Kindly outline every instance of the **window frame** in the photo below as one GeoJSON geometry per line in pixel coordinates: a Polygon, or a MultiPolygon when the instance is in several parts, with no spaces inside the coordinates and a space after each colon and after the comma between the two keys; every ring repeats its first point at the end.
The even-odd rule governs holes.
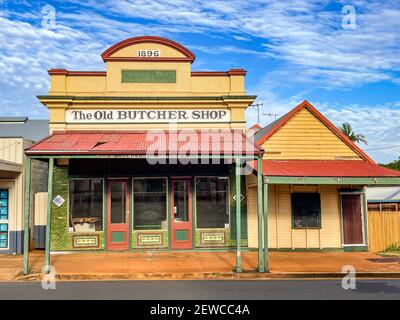
{"type": "Polygon", "coordinates": [[[164,176],[159,176],[155,177],[153,176],[151,177],[132,177],[131,186],[131,191],[130,195],[132,200],[131,201],[131,232],[161,232],[165,231],[169,232],[170,220],[170,216],[168,208],[169,207],[170,199],[170,189],[168,185],[169,181],[168,177],[164,176]],[[165,197],[166,195],[165,202],[165,210],[166,220],[167,224],[166,229],[135,229],[134,227],[135,225],[134,220],[135,212],[134,207],[135,199],[134,184],[135,180],[145,180],[147,179],[161,179],[165,180],[165,197]]]}
{"type": "Polygon", "coordinates": [[[195,176],[194,178],[194,182],[195,192],[193,197],[193,201],[194,221],[193,225],[195,230],[227,230],[231,229],[231,223],[230,225],[231,218],[230,197],[230,177],[228,176],[195,176]],[[229,227],[227,228],[199,228],[197,225],[197,219],[198,215],[197,208],[197,179],[201,178],[223,178],[228,181],[227,186],[227,201],[228,221],[229,227]]]}
{"type": "Polygon", "coordinates": [[[322,208],[321,193],[319,192],[291,192],[290,197],[291,195],[291,221],[292,229],[322,229],[322,208]],[[293,194],[315,194],[319,196],[319,201],[318,220],[318,226],[295,226],[295,211],[293,203],[293,194]]]}
{"type": "Polygon", "coordinates": [[[78,177],[68,178],[68,193],[67,210],[68,211],[67,218],[67,233],[70,234],[82,234],[81,232],[73,231],[69,231],[70,225],[70,217],[71,211],[70,200],[71,202],[70,195],[71,197],[70,191],[71,193],[70,186],[70,181],[79,180],[92,180],[97,179],[102,181],[102,197],[103,197],[101,206],[102,208],[102,231],[85,232],[85,234],[100,234],[104,232],[106,232],[107,214],[104,209],[105,209],[105,203],[107,195],[106,194],[107,190],[105,189],[106,187],[105,182],[106,184],[106,179],[103,177],[84,177],[80,178],[78,177]]]}

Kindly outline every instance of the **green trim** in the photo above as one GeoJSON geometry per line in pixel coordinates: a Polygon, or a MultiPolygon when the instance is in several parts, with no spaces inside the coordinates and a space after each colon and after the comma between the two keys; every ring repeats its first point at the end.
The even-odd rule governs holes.
{"type": "Polygon", "coordinates": [[[277,249],[275,248],[270,248],[269,251],[272,252],[344,252],[344,249],[342,248],[328,247],[330,248],[293,248],[295,249],[289,248],[281,248],[277,249]]]}
{"type": "Polygon", "coordinates": [[[195,248],[196,244],[196,234],[197,218],[197,214],[196,195],[196,178],[198,177],[193,177],[192,180],[192,248],[195,248]]]}
{"type": "Polygon", "coordinates": [[[131,250],[133,246],[132,240],[132,236],[134,228],[133,223],[133,212],[134,186],[134,180],[131,178],[129,178],[128,181],[129,197],[129,202],[130,200],[129,207],[129,211],[130,209],[129,216],[129,234],[128,245],[129,250],[131,250]]]}
{"type": "Polygon", "coordinates": [[[121,82],[124,83],[176,83],[176,70],[121,70],[121,82]]]}
{"type": "Polygon", "coordinates": [[[268,242],[268,200],[269,186],[268,184],[264,184],[263,194],[264,210],[264,261],[264,272],[269,272],[269,264],[268,257],[269,253],[268,242]]]}
{"type": "Polygon", "coordinates": [[[236,272],[242,272],[241,255],[241,165],[240,158],[236,158],[235,169],[235,180],[236,207],[236,266],[235,268],[236,272]]]}
{"type": "Polygon", "coordinates": [[[366,245],[361,245],[359,246],[344,246],[343,248],[344,252],[368,252],[368,246],[366,245]]]}
{"type": "Polygon", "coordinates": [[[26,276],[29,272],[29,245],[30,213],[30,196],[31,174],[31,158],[27,156],[26,160],[25,169],[25,206],[24,241],[24,273],[26,276]]]}
{"type": "Polygon", "coordinates": [[[168,249],[170,252],[171,248],[171,222],[172,224],[171,217],[171,210],[170,205],[171,207],[170,200],[170,196],[171,198],[170,191],[170,186],[171,180],[169,176],[167,176],[166,179],[166,194],[167,192],[166,199],[166,203],[167,207],[166,209],[167,213],[168,229],[168,249]]]}
{"type": "Polygon", "coordinates": [[[50,263],[51,265],[50,257],[50,253],[51,247],[50,249],[51,241],[51,227],[52,205],[52,194],[53,178],[54,160],[51,156],[49,159],[48,180],[48,190],[47,211],[47,217],[46,234],[45,255],[45,273],[49,273],[50,271],[50,263]]]}
{"type": "MultiPolygon", "coordinates": [[[[107,239],[108,241],[107,230],[108,223],[107,218],[107,206],[108,208],[107,198],[108,182],[106,178],[102,178],[103,180],[103,222],[104,250],[108,250],[107,239]]],[[[69,177],[70,179],[72,178],[70,177],[69,177]]]]}
{"type": "Polygon", "coordinates": [[[176,230],[175,233],[175,240],[180,241],[185,241],[189,240],[189,231],[187,230],[176,230]]]}
{"type": "Polygon", "coordinates": [[[253,100],[258,97],[255,95],[239,95],[205,96],[153,96],[155,97],[147,96],[143,97],[125,96],[68,96],[46,95],[39,95],[36,97],[40,100],[77,100],[75,101],[89,100],[120,101],[170,101],[182,101],[203,100],[201,101],[210,100],[216,101],[231,100],[253,100]]]}
{"type": "Polygon", "coordinates": [[[125,236],[125,232],[116,231],[112,231],[111,234],[111,242],[115,243],[119,243],[124,242],[125,236]]]}
{"type": "Polygon", "coordinates": [[[368,204],[366,192],[366,187],[364,187],[361,195],[363,203],[363,216],[364,234],[364,241],[367,246],[369,245],[369,227],[368,208],[368,204]]]}
{"type": "Polygon", "coordinates": [[[264,272],[263,255],[263,201],[262,197],[263,195],[262,191],[263,187],[262,180],[262,158],[257,159],[257,205],[258,227],[258,271],[260,272],[264,272]]]}
{"type": "Polygon", "coordinates": [[[309,184],[320,184],[343,185],[396,185],[400,185],[400,178],[383,177],[381,178],[367,178],[369,177],[361,178],[349,178],[345,177],[341,178],[319,177],[287,177],[269,176],[265,176],[265,183],[274,184],[298,184],[302,185],[309,184]]]}

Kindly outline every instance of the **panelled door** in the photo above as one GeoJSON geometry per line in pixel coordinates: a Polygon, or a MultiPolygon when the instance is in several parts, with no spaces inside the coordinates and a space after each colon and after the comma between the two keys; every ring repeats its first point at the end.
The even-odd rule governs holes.
{"type": "Polygon", "coordinates": [[[363,228],[362,207],[360,194],[341,194],[342,209],[343,229],[343,245],[364,245],[363,228]]]}
{"type": "Polygon", "coordinates": [[[111,179],[108,180],[107,207],[107,246],[108,250],[128,250],[129,246],[129,199],[128,180],[117,180],[111,179]]]}
{"type": "Polygon", "coordinates": [[[171,207],[171,249],[192,249],[192,198],[191,179],[187,178],[172,178],[171,183],[170,199],[171,207]]]}

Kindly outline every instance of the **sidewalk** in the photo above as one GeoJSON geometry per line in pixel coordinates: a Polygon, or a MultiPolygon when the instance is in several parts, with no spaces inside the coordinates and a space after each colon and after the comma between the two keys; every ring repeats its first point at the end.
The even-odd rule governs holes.
{"type": "MultiPolygon", "coordinates": [[[[400,258],[381,257],[375,254],[367,253],[334,253],[300,252],[271,252],[269,257],[270,273],[264,274],[257,273],[257,252],[246,252],[242,253],[243,274],[233,272],[235,261],[235,252],[140,252],[135,253],[127,252],[110,252],[108,253],[91,253],[51,254],[51,262],[59,279],[67,280],[104,279],[215,279],[244,278],[248,279],[279,278],[336,277],[340,276],[344,265],[353,265],[358,275],[376,277],[400,277],[400,258]]],[[[30,254],[31,275],[27,277],[21,275],[23,260],[23,256],[0,256],[0,280],[6,280],[20,279],[25,280],[35,280],[39,279],[44,260],[43,252],[36,251],[30,254]]]]}

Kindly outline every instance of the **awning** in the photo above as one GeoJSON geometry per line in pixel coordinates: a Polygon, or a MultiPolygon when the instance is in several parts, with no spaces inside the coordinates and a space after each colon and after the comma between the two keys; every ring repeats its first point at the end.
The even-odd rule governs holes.
{"type": "MultiPolygon", "coordinates": [[[[388,169],[367,161],[361,160],[263,160],[263,175],[267,183],[286,184],[346,184],[369,185],[400,185],[400,172],[388,169]]],[[[253,167],[255,170],[258,166],[254,161],[253,167]]]]}
{"type": "Polygon", "coordinates": [[[285,161],[263,160],[263,174],[266,176],[284,176],[307,177],[400,177],[400,172],[388,169],[366,161],[356,160],[328,160],[324,161],[318,160],[291,160],[285,161]]]}
{"type": "Polygon", "coordinates": [[[186,130],[168,131],[156,130],[124,132],[78,131],[55,132],[26,150],[26,155],[139,155],[170,155],[220,155],[227,156],[232,155],[250,157],[257,155],[263,154],[263,149],[254,143],[240,130],[216,130],[186,130]]]}

